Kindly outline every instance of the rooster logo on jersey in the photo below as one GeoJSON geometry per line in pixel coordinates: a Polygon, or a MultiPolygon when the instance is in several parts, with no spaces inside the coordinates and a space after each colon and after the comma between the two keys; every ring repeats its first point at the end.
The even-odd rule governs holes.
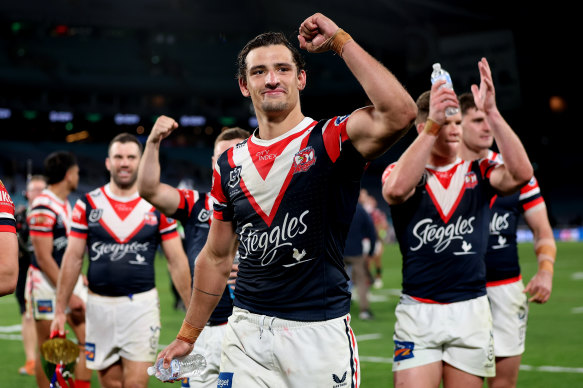
{"type": "Polygon", "coordinates": [[[316,161],[315,153],[314,148],[310,146],[301,150],[294,155],[294,159],[292,167],[293,174],[307,171],[316,161]]]}

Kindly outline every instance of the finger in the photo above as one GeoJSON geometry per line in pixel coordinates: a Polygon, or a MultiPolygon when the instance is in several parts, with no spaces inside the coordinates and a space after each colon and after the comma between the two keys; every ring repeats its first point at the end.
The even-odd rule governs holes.
{"type": "Polygon", "coordinates": [[[305,49],[306,47],[306,41],[303,36],[299,35],[298,34],[298,38],[299,44],[301,49],[305,49]]]}

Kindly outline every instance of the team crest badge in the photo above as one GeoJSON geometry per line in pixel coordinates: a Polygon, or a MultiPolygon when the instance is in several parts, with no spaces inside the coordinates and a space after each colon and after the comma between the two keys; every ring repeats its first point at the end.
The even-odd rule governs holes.
{"type": "Polygon", "coordinates": [[[307,171],[316,161],[315,150],[310,146],[303,149],[294,155],[294,159],[292,167],[293,174],[307,171]]]}
{"type": "Polygon", "coordinates": [[[477,177],[475,173],[474,172],[470,172],[465,175],[465,187],[469,189],[476,187],[477,183],[477,177]]]}
{"type": "Polygon", "coordinates": [[[148,225],[156,225],[157,223],[157,218],[154,212],[146,212],[144,215],[144,222],[148,225]]]}
{"type": "Polygon", "coordinates": [[[103,213],[103,209],[91,209],[90,213],[88,218],[89,222],[98,222],[101,218],[103,213]]]}
{"type": "Polygon", "coordinates": [[[238,166],[230,172],[230,177],[228,184],[229,187],[233,188],[238,185],[240,181],[241,168],[242,167],[238,166]]]}

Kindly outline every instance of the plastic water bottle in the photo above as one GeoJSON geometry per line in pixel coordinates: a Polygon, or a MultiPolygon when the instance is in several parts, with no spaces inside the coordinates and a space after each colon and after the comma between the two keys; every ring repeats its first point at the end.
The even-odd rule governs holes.
{"type": "MultiPolygon", "coordinates": [[[[445,87],[453,90],[452,80],[449,73],[441,67],[440,63],[433,63],[433,71],[431,75],[431,83],[433,84],[440,80],[444,80],[447,82],[440,87],[445,87]]],[[[453,116],[459,112],[459,108],[455,107],[447,107],[445,111],[445,116],[453,116]]]]}
{"type": "Polygon", "coordinates": [[[201,354],[189,354],[189,355],[171,360],[170,368],[163,368],[163,359],[159,359],[154,366],[150,366],[147,370],[148,376],[154,376],[161,381],[177,380],[185,377],[186,374],[189,377],[201,375],[207,365],[206,360],[201,354]]]}
{"type": "MultiPolygon", "coordinates": [[[[230,284],[228,285],[231,299],[234,300],[234,296],[235,284],[230,284]]],[[[233,262],[233,264],[239,264],[239,254],[240,253],[236,252],[233,262]]],[[[229,280],[232,280],[234,278],[229,278],[229,280]]]]}

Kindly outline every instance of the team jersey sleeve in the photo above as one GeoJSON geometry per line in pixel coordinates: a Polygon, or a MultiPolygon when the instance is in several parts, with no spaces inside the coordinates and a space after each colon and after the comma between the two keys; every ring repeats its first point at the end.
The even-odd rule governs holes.
{"type": "Polygon", "coordinates": [[[74,206],[72,213],[72,218],[70,236],[83,239],[87,239],[88,231],[88,225],[86,213],[87,209],[87,203],[81,199],[78,199],[74,206]]]}
{"type": "Polygon", "coordinates": [[[159,232],[162,240],[168,240],[173,238],[180,237],[177,230],[177,224],[175,219],[169,218],[162,214],[160,214],[159,228],[159,232]]]}
{"type": "Polygon", "coordinates": [[[542,208],[544,203],[544,200],[541,194],[540,189],[538,182],[534,176],[530,180],[526,185],[521,188],[519,196],[519,201],[521,208],[522,212],[526,213],[527,212],[542,208]]]}
{"type": "Polygon", "coordinates": [[[230,149],[220,157],[215,164],[213,171],[212,186],[211,195],[215,200],[213,206],[213,217],[218,220],[225,221],[233,221],[233,211],[224,190],[222,183],[220,167],[219,162],[222,161],[226,153],[232,153],[232,149],[230,149]]]}
{"type": "Polygon", "coordinates": [[[171,216],[182,223],[184,223],[187,221],[191,214],[196,203],[200,198],[200,194],[197,190],[183,189],[177,189],[180,197],[180,201],[176,212],[171,216]]]}
{"type": "Polygon", "coordinates": [[[349,114],[345,116],[338,116],[331,119],[323,126],[322,133],[326,150],[333,163],[337,161],[342,151],[342,147],[345,142],[350,140],[346,130],[346,125],[350,116],[349,114]]]}
{"type": "Polygon", "coordinates": [[[4,186],[0,180],[0,232],[16,233],[15,207],[13,202],[10,196],[4,186]]]}
{"type": "Polygon", "coordinates": [[[30,234],[32,236],[49,237],[53,237],[53,229],[56,222],[56,214],[50,207],[49,198],[43,196],[39,196],[34,201],[30,212],[27,218],[27,222],[29,226],[30,234]]]}
{"type": "Polygon", "coordinates": [[[384,185],[385,182],[388,178],[392,170],[395,168],[396,164],[397,163],[393,163],[388,166],[387,166],[382,175],[381,180],[382,185],[384,185]]]}
{"type": "Polygon", "coordinates": [[[500,162],[486,158],[483,158],[478,161],[480,168],[481,173],[483,177],[489,180],[492,172],[492,171],[503,163],[500,163],[500,162]]]}

